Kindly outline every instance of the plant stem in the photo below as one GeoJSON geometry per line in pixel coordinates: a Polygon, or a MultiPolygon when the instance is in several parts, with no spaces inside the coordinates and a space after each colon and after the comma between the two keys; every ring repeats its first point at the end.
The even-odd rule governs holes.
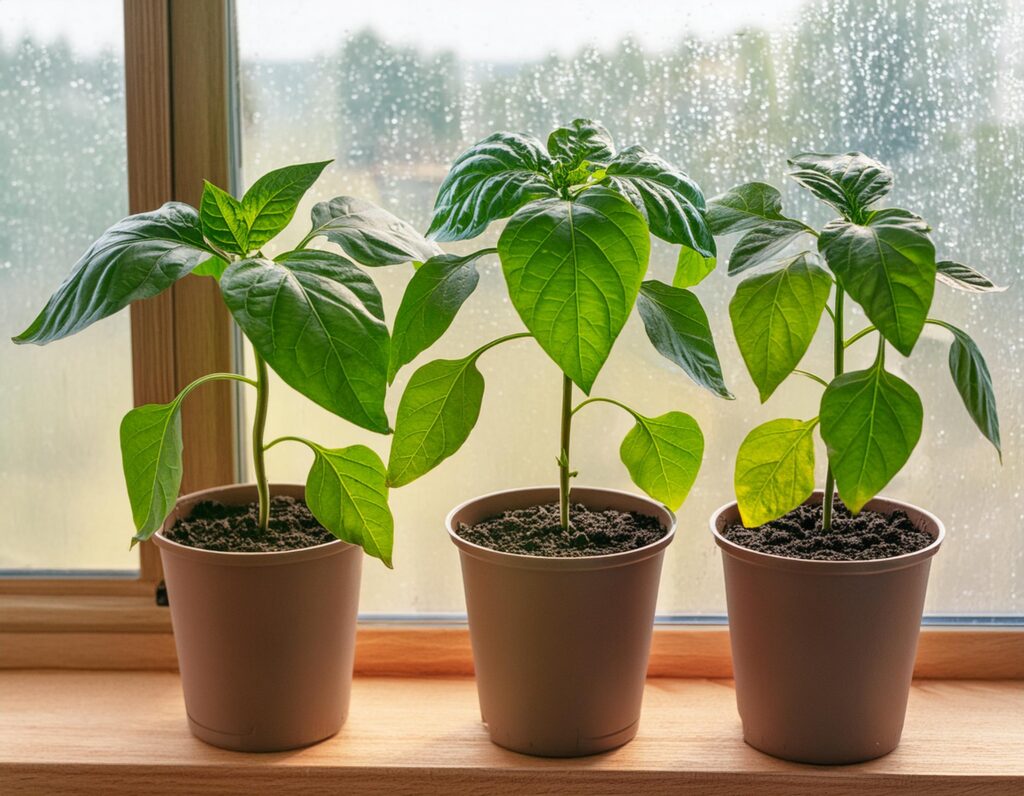
{"type": "Polygon", "coordinates": [[[565,530],[570,527],[569,511],[570,483],[571,476],[569,455],[571,432],[572,410],[572,389],[573,385],[571,379],[563,374],[562,406],[561,417],[561,447],[559,459],[560,480],[559,484],[560,518],[561,525],[565,530]]]}
{"type": "Polygon", "coordinates": [[[269,487],[266,474],[264,437],[267,417],[269,394],[269,377],[267,364],[259,354],[254,352],[257,375],[257,395],[252,435],[252,451],[258,498],[258,526],[261,533],[266,533],[268,529],[270,505],[269,487]]]}
{"type": "MultiPolygon", "coordinates": [[[[837,283],[834,307],[834,377],[843,374],[845,348],[843,336],[843,311],[844,291],[837,283]]],[[[830,531],[832,524],[835,484],[835,480],[830,464],[826,474],[822,519],[823,531],[830,531]]]]}

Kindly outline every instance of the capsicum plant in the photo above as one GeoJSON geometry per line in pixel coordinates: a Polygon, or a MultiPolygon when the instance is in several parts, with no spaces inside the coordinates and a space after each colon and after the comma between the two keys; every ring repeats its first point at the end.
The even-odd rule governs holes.
{"type": "Polygon", "coordinates": [[[714,234],[744,233],[733,249],[727,270],[731,276],[759,269],[739,283],[729,307],[734,333],[748,370],[763,403],[791,373],[806,377],[824,387],[818,416],[810,419],[780,418],[755,427],[743,441],[737,455],[734,486],[743,524],[752,528],[781,517],[804,502],[814,489],[814,431],[818,429],[827,449],[828,465],[824,491],[823,529],[831,528],[835,488],[850,511],[857,512],[902,469],[921,435],[923,414],[918,392],[886,368],[887,348],[909,357],[926,323],[936,325],[950,332],[949,370],[967,411],[984,436],[1000,451],[1000,433],[992,382],[986,362],[974,341],[960,328],[929,315],[936,282],[964,291],[980,293],[1004,290],[974,268],[948,259],[938,259],[927,222],[905,209],[875,206],[894,186],[891,169],[860,152],[837,155],[807,153],[792,157],[790,177],[839,214],[819,230],[783,215],[780,191],[758,181],[741,185],[708,202],[708,221],[714,234]],[[797,369],[826,312],[832,325],[833,373],[827,377],[797,369]],[[870,335],[876,343],[875,359],[868,369],[846,372],[844,364],[846,349],[870,335]],[[845,338],[844,307],[848,300],[860,305],[871,325],[845,338]],[[783,250],[800,241],[808,243],[804,250],[779,260],[783,250]]]}
{"type": "Polygon", "coordinates": [[[308,445],[314,456],[306,486],[306,502],[317,520],[338,538],[356,544],[391,567],[393,532],[384,464],[373,450],[361,445],[332,449],[301,437],[264,438],[268,406],[268,366],[302,395],[358,426],[383,434],[391,431],[384,407],[391,344],[380,295],[366,271],[356,265],[381,266],[428,259],[439,250],[408,225],[370,202],[343,196],[313,206],[311,229],[296,249],[269,258],[261,250],[291,222],[299,203],[330,161],[282,167],[258,179],[240,200],[207,181],[199,209],[173,201],[154,211],[130,216],[108,229],[84,254],[32,324],[13,341],[41,345],[67,337],[143,298],[154,296],[190,273],[218,279],[222,298],[255,351],[255,380],[237,373],[212,373],[189,384],[169,403],[137,406],[124,417],[120,431],[124,474],[136,529],[132,544],[149,538],[163,523],[177,500],[182,474],[181,406],[190,392],[211,381],[232,380],[256,389],[251,451],[259,499],[259,528],[267,530],[270,504],[264,452],[283,440],[308,445]],[[306,246],[319,236],[340,247],[348,256],[306,246]]]}
{"type": "Polygon", "coordinates": [[[550,133],[546,146],[529,135],[501,132],[488,137],[459,156],[439,189],[428,237],[441,242],[476,238],[494,221],[510,217],[495,248],[481,249],[467,256],[444,254],[429,259],[412,277],[396,315],[390,377],[441,336],[478,283],[477,262],[484,256],[498,254],[512,304],[528,330],[491,340],[462,359],[432,361],[418,369],[409,380],[398,409],[388,471],[389,485],[401,486],[425,474],[461,447],[477,421],[485,385],[477,364],[482,355],[501,343],[522,338],[533,338],[562,371],[561,425],[558,448],[561,524],[569,526],[571,420],[582,407],[601,400],[627,411],[636,423],[621,443],[620,456],[635,484],[673,509],[682,504],[696,477],[705,445],[698,423],[679,410],[651,418],[611,398],[593,396],[573,406],[574,384],[588,396],[628,316],[636,307],[655,348],[706,389],[729,399],[707,317],[692,288],[715,267],[715,244],[704,217],[705,201],[699,186],[682,171],[638,145],[616,151],[608,131],[594,121],[579,119],[550,133]],[[673,285],[646,279],[652,234],[681,248],[673,285]]]}

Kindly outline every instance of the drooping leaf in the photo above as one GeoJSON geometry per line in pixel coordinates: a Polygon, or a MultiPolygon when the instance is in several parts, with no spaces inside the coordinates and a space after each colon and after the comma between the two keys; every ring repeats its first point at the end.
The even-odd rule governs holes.
{"type": "Polygon", "coordinates": [[[460,360],[435,360],[419,368],[412,376],[402,396],[397,414],[388,467],[388,483],[394,487],[405,485],[424,475],[458,450],[468,437],[478,418],[484,391],[484,380],[476,365],[478,351],[460,360]]]}
{"type": "Polygon", "coordinates": [[[198,264],[190,273],[199,276],[208,276],[213,278],[218,281],[229,264],[217,255],[213,255],[198,264]]]}
{"type": "Polygon", "coordinates": [[[787,220],[782,214],[781,193],[771,185],[758,182],[753,182],[740,185],[708,201],[706,218],[711,231],[716,235],[730,234],[753,229],[768,220],[787,220]]]}
{"type": "Polygon", "coordinates": [[[159,529],[174,507],[177,499],[182,477],[182,438],[179,399],[169,403],[144,405],[134,408],[125,415],[120,426],[120,440],[124,475],[135,526],[137,531],[133,541],[144,541],[159,529]]]}
{"type": "Polygon", "coordinates": [[[618,193],[602,186],[585,191],[575,202],[551,199],[534,202],[520,210],[508,223],[499,240],[498,248],[512,303],[539,345],[584,392],[589,392],[633,306],[648,263],[650,241],[645,221],[633,205],[618,193]]]}
{"type": "Polygon", "coordinates": [[[442,184],[435,202],[433,217],[427,236],[435,241],[451,241],[472,238],[482,233],[491,222],[511,215],[531,200],[554,196],[558,193],[546,177],[552,168],[552,161],[540,142],[532,137],[514,133],[497,133],[473,146],[457,159],[442,184]]]}
{"type": "Polygon", "coordinates": [[[655,417],[634,415],[636,423],[624,438],[620,448],[620,456],[635,484],[653,498],[662,502],[671,510],[677,510],[685,500],[697,476],[702,460],[704,448],[703,434],[694,418],[682,412],[674,411],[655,417]]]}
{"type": "Polygon", "coordinates": [[[802,254],[779,270],[746,278],[739,285],[729,307],[735,337],[751,377],[758,389],[762,403],[766,401],[782,381],[796,368],[812,341],[831,290],[832,281],[827,272],[802,254]]]}
{"type": "Polygon", "coordinates": [[[204,181],[204,188],[200,205],[200,215],[203,236],[222,251],[243,256],[249,252],[248,238],[249,234],[247,217],[241,203],[228,193],[208,181],[204,181]]]}
{"type": "Polygon", "coordinates": [[[246,192],[241,201],[242,208],[248,227],[247,247],[241,254],[257,250],[287,227],[293,217],[301,199],[331,161],[292,165],[269,172],[257,180],[246,192]]]}
{"type": "Polygon", "coordinates": [[[747,527],[756,527],[783,516],[803,503],[811,494],[814,488],[814,451],[813,432],[818,420],[806,421],[785,418],[773,420],[755,427],[742,442],[737,455],[734,478],[734,486],[742,522],[747,527]]]}
{"type": "Polygon", "coordinates": [[[981,432],[995,447],[1001,460],[1001,444],[999,423],[994,390],[990,373],[987,364],[973,339],[962,330],[943,321],[942,325],[953,333],[953,341],[950,348],[948,360],[951,376],[968,412],[981,432]]]}
{"type": "Polygon", "coordinates": [[[800,222],[784,220],[766,222],[746,233],[736,244],[730,256],[727,273],[732,276],[769,261],[791,243],[809,230],[800,222]]]}
{"type": "Polygon", "coordinates": [[[389,351],[389,335],[384,323],[380,297],[364,272],[341,256],[326,251],[300,250],[271,261],[260,257],[233,262],[221,279],[222,294],[234,317],[259,354],[293,388],[330,411],[364,428],[385,433],[390,429],[383,407],[389,351]]]}
{"type": "Polygon", "coordinates": [[[788,161],[794,170],[789,175],[820,199],[831,205],[848,220],[858,220],[871,204],[884,196],[891,190],[893,183],[892,171],[886,166],[860,152],[851,152],[839,155],[810,153],[796,155],[788,161]]]}
{"type": "Polygon", "coordinates": [[[314,205],[312,212],[312,229],[307,239],[321,236],[338,245],[357,262],[369,266],[383,266],[415,261],[423,262],[440,253],[439,247],[424,238],[411,225],[369,201],[347,196],[342,196],[314,205]]]}
{"type": "Polygon", "coordinates": [[[908,459],[921,434],[923,412],[920,398],[910,385],[885,370],[880,356],[868,370],[850,372],[836,378],[826,389],[822,397],[820,419],[822,437],[827,447],[829,460],[842,500],[852,512],[857,512],[896,475],[908,459]]]}
{"type": "Polygon", "coordinates": [[[933,297],[936,273],[934,248],[923,220],[904,210],[887,209],[870,213],[864,225],[838,220],[828,223],[821,232],[818,243],[819,248],[840,284],[863,309],[870,320],[896,349],[906,356],[910,354],[921,332],[933,297]]]}
{"type": "Polygon", "coordinates": [[[671,285],[678,288],[687,288],[695,286],[704,280],[716,268],[716,257],[704,257],[698,252],[685,246],[681,246],[676,269],[671,285]]]}
{"type": "Polygon", "coordinates": [[[305,497],[309,509],[320,523],[339,539],[360,546],[370,555],[380,559],[391,569],[392,564],[394,521],[388,505],[388,492],[385,467],[376,453],[361,444],[339,449],[326,449],[318,446],[314,447],[314,461],[307,478],[305,497]]]}
{"type": "Polygon", "coordinates": [[[406,289],[395,317],[388,377],[389,383],[393,382],[398,370],[436,342],[449,327],[462,305],[475,289],[480,278],[474,261],[494,250],[482,250],[466,256],[442,254],[429,259],[415,272],[406,289]]]}
{"type": "Polygon", "coordinates": [[[699,385],[724,398],[733,398],[725,383],[707,316],[696,295],[687,290],[676,288],[654,280],[643,282],[637,300],[637,306],[649,338],[658,352],[681,368],[699,385]]]}
{"type": "Polygon", "coordinates": [[[171,202],[154,211],[127,217],[110,228],[85,252],[30,326],[12,340],[16,343],[44,344],[69,336],[118,311],[134,301],[156,295],[187,274],[211,254],[203,239],[198,215],[194,209],[182,203],[171,202]]]}
{"type": "Polygon", "coordinates": [[[587,119],[575,119],[569,125],[557,128],[548,136],[547,149],[551,157],[559,161],[571,170],[586,161],[592,163],[605,164],[612,158],[614,150],[613,141],[608,131],[600,123],[587,119]]]}
{"type": "Polygon", "coordinates": [[[607,166],[606,172],[609,184],[628,198],[646,218],[651,232],[658,237],[671,243],[681,244],[700,253],[704,257],[714,257],[716,253],[715,243],[704,216],[705,200],[700,188],[684,173],[640,146],[631,146],[619,152],[607,166]]]}
{"type": "Polygon", "coordinates": [[[987,277],[970,266],[947,260],[936,262],[937,274],[937,279],[947,285],[966,292],[984,293],[989,292],[1001,292],[1006,290],[1006,286],[997,286],[987,277]]]}

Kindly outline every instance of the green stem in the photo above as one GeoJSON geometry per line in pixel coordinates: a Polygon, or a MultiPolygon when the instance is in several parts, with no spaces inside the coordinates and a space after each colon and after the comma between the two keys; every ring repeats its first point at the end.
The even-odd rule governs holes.
{"type": "Polygon", "coordinates": [[[590,404],[599,402],[611,404],[620,408],[627,412],[635,418],[638,417],[637,413],[629,407],[613,399],[596,396],[587,399],[583,401],[572,410],[573,416],[584,407],[590,404]]]}
{"type": "Polygon", "coordinates": [[[258,528],[261,533],[266,533],[268,529],[270,505],[269,486],[266,473],[264,440],[269,398],[269,374],[266,362],[259,354],[254,352],[257,375],[256,385],[257,396],[252,434],[252,451],[258,498],[258,528]]]}
{"type": "MultiPolygon", "coordinates": [[[[845,348],[843,336],[843,309],[844,291],[837,283],[833,314],[834,322],[834,377],[843,374],[845,348]]],[[[835,486],[835,478],[830,464],[826,474],[822,520],[823,531],[830,532],[832,524],[835,486]]]]}
{"type": "Polygon", "coordinates": [[[572,392],[573,384],[571,379],[563,374],[562,406],[561,411],[561,448],[558,462],[560,472],[559,493],[561,526],[565,529],[570,528],[569,507],[571,473],[569,456],[571,432],[571,422],[573,413],[572,404],[572,392]]]}
{"type": "Polygon", "coordinates": [[[877,326],[871,325],[861,330],[843,342],[843,347],[847,348],[854,344],[867,335],[877,330],[877,326]]]}
{"type": "Polygon", "coordinates": [[[305,438],[296,436],[287,435],[275,439],[263,446],[263,450],[266,451],[283,442],[290,441],[300,443],[315,451],[321,448],[317,444],[305,438]]]}
{"type": "Polygon", "coordinates": [[[811,372],[799,369],[794,369],[792,372],[803,376],[814,381],[827,388],[828,384],[824,379],[811,372]]]}

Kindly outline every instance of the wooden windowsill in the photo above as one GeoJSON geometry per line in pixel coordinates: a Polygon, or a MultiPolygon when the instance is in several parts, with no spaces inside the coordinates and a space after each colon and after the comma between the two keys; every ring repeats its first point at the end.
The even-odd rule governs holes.
{"type": "Polygon", "coordinates": [[[545,760],[515,754],[491,745],[480,722],[474,682],[468,678],[356,678],[349,720],[339,736],[307,749],[278,754],[248,755],[217,750],[189,736],[178,676],[170,672],[0,671],[0,792],[5,794],[74,792],[188,794],[237,792],[286,794],[345,793],[520,793],[543,794],[604,793],[785,794],[789,796],[854,793],[928,792],[930,796],[1023,793],[1024,781],[1024,681],[921,681],[913,687],[902,745],[888,757],[846,768],[793,765],[761,754],[742,743],[731,681],[662,678],[649,681],[640,732],[633,742],[608,754],[573,760],[545,760]]]}

